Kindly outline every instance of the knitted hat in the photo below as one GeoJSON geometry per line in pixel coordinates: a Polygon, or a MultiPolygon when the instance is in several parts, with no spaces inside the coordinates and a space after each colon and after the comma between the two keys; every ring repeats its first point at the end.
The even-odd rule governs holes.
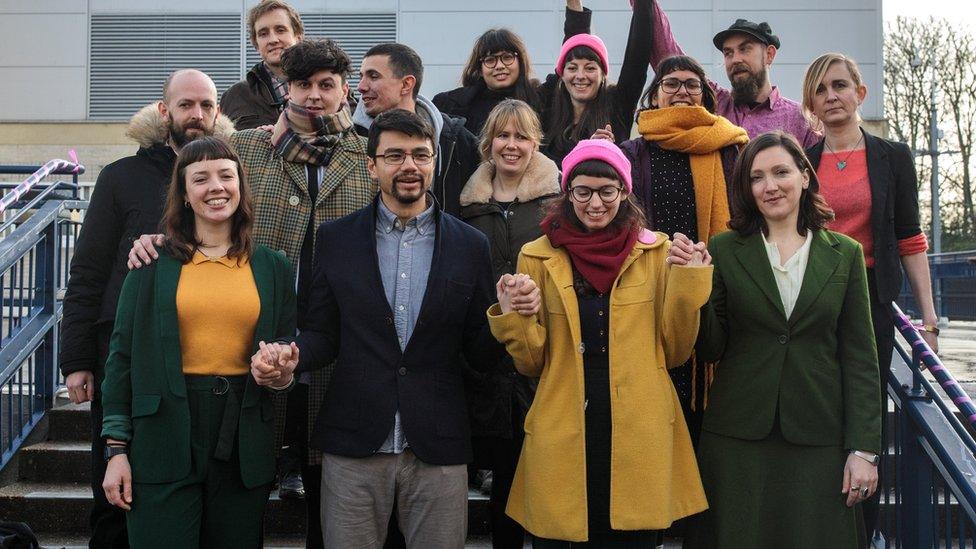
{"type": "Polygon", "coordinates": [[[588,160],[600,160],[610,165],[617,173],[625,191],[629,194],[632,192],[632,180],[631,171],[632,167],[630,161],[616,145],[606,139],[589,139],[579,141],[572,151],[562,160],[562,171],[561,190],[566,193],[568,186],[568,178],[573,169],[579,164],[588,160]]]}
{"type": "Polygon", "coordinates": [[[597,55],[600,60],[605,76],[609,76],[609,58],[608,51],[603,41],[598,36],[590,34],[578,34],[571,37],[563,43],[556,64],[555,71],[560,77],[562,75],[569,51],[578,46],[585,46],[593,50],[597,55]]]}

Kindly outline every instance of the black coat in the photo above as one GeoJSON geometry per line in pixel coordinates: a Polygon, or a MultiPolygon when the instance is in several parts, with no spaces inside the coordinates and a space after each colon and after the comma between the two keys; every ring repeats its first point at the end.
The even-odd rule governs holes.
{"type": "Polygon", "coordinates": [[[233,85],[221,95],[220,104],[221,112],[232,120],[237,130],[250,129],[256,128],[262,125],[274,124],[278,119],[283,105],[276,101],[268,85],[258,73],[258,65],[254,66],[248,72],[245,79],[233,85]]]}
{"type": "MultiPolygon", "coordinates": [[[[918,203],[917,176],[911,151],[906,144],[888,140],[875,136],[862,129],[866,153],[868,174],[871,191],[871,227],[873,238],[874,276],[876,281],[878,296],[882,302],[893,302],[899,295],[903,280],[898,241],[921,234],[918,203]]],[[[824,147],[824,139],[805,151],[814,168],[818,170],[824,147]]]]}
{"type": "Polygon", "coordinates": [[[100,371],[107,354],[107,346],[114,322],[118,300],[127,271],[126,262],[133,241],[141,235],[158,233],[161,215],[176,155],[170,147],[159,142],[148,147],[141,147],[136,154],[109,164],[99,174],[75,248],[64,302],[59,364],[63,375],[79,371],[100,371]]]}
{"type": "Polygon", "coordinates": [[[376,249],[375,230],[377,202],[370,206],[338,220],[321,225],[316,240],[316,266],[305,327],[296,340],[301,351],[299,372],[321,368],[335,361],[334,372],[311,438],[312,446],[324,452],[347,457],[371,457],[383,444],[393,427],[395,413],[399,411],[405,435],[413,452],[425,463],[440,465],[462,464],[471,461],[470,432],[459,356],[463,355],[469,365],[482,371],[497,368],[502,348],[490,334],[485,310],[495,300],[487,240],[482,234],[453,217],[435,212],[436,238],[427,288],[416,326],[406,347],[402,352],[380,275],[376,249]]]}

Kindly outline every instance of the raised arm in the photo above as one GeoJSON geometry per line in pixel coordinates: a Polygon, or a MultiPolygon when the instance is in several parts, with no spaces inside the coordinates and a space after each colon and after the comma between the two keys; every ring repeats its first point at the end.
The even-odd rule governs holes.
{"type": "Polygon", "coordinates": [[[668,57],[676,55],[685,55],[675,38],[671,29],[669,19],[660,6],[658,0],[649,0],[652,6],[652,13],[653,29],[651,39],[653,44],[649,58],[652,69],[655,69],[662,60],[668,57]]]}
{"type": "Polygon", "coordinates": [[[564,35],[563,42],[577,34],[589,34],[591,30],[591,23],[592,11],[583,6],[582,0],[566,0],[566,7],[564,23],[564,35]]]}
{"type": "MultiPolygon", "coordinates": [[[[654,0],[635,0],[626,49],[619,76],[617,80],[615,96],[617,111],[631,121],[639,99],[642,94],[647,75],[647,63],[653,51],[654,25],[654,0]]],[[[619,137],[620,141],[626,139],[625,135],[619,137]]]]}

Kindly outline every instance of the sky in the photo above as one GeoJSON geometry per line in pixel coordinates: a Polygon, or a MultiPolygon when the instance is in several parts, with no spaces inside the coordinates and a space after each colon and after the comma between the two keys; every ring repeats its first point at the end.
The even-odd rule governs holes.
{"type": "Polygon", "coordinates": [[[931,16],[948,18],[972,29],[976,29],[976,3],[972,0],[882,0],[884,17],[886,21],[900,15],[918,17],[926,17],[931,16]]]}

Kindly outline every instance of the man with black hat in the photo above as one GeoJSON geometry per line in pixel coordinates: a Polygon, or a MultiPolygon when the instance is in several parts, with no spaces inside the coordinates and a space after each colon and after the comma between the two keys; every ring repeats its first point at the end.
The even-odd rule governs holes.
{"type": "MultiPolygon", "coordinates": [[[[780,46],[780,41],[766,22],[756,23],[743,19],[737,19],[729,28],[716,34],[713,39],[713,45],[723,53],[726,71],[733,89],[724,88],[713,81],[709,81],[717,96],[717,114],[723,116],[746,130],[750,137],[772,130],[782,130],[794,135],[804,147],[809,147],[819,142],[819,137],[811,128],[803,113],[799,103],[781,96],[776,86],[771,85],[769,78],[769,68],[780,46]]],[[[685,54],[673,36],[668,18],[657,2],[654,2],[654,42],[650,62],[654,68],[666,57],[685,54]]]]}

